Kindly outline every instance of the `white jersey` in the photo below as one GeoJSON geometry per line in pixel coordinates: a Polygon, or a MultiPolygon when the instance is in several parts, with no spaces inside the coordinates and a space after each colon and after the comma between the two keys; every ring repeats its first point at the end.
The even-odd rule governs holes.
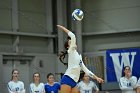
{"type": "Polygon", "coordinates": [[[99,90],[96,84],[92,81],[91,81],[87,84],[82,81],[78,83],[77,86],[80,92],[81,93],[93,93],[93,90],[98,91],[99,90]]]}
{"type": "Polygon", "coordinates": [[[128,79],[125,77],[121,77],[120,80],[119,84],[120,88],[122,91],[122,93],[136,93],[136,91],[132,89],[134,89],[136,87],[137,79],[135,76],[133,76],[128,79]]]}
{"type": "Polygon", "coordinates": [[[18,82],[11,81],[7,83],[9,84],[7,85],[9,93],[25,93],[24,84],[22,81],[16,81],[18,82]]]}
{"type": "Polygon", "coordinates": [[[76,83],[79,79],[80,73],[81,68],[86,74],[87,74],[91,77],[93,77],[94,74],[90,71],[87,69],[82,60],[82,59],[81,55],[79,55],[76,49],[76,40],[75,35],[71,32],[69,30],[68,35],[70,36],[71,40],[70,46],[68,50],[68,68],[65,73],[65,75],[66,75],[70,76],[76,83]]]}
{"type": "Polygon", "coordinates": [[[30,86],[30,93],[45,93],[44,85],[45,84],[41,83],[37,86],[33,83],[31,83],[30,86]]]}
{"type": "Polygon", "coordinates": [[[136,85],[138,87],[140,87],[140,77],[136,85]]]}

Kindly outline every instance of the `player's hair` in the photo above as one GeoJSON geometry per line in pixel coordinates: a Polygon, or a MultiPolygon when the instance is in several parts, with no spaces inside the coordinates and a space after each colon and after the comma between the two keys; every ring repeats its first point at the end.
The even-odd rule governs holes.
{"type": "Polygon", "coordinates": [[[124,70],[128,67],[130,70],[130,66],[126,66],[125,65],[124,70]]]}
{"type": "Polygon", "coordinates": [[[37,74],[38,74],[40,78],[40,73],[39,72],[35,72],[34,74],[33,72],[33,79],[36,73],[37,74]]]}
{"type": "Polygon", "coordinates": [[[80,73],[80,77],[82,80],[85,74],[85,72],[81,71],[80,73]]]}
{"type": "Polygon", "coordinates": [[[54,74],[50,73],[48,74],[47,75],[47,79],[50,77],[48,76],[52,76],[50,75],[54,76],[54,74]]]}
{"type": "Polygon", "coordinates": [[[71,41],[71,38],[69,37],[67,37],[67,41],[65,42],[64,47],[66,50],[67,51],[61,51],[61,53],[59,55],[59,60],[63,63],[65,62],[63,62],[66,55],[67,53],[68,55],[67,49],[68,51],[69,44],[68,43],[70,39],[71,41]]]}
{"type": "Polygon", "coordinates": [[[17,69],[13,69],[12,71],[12,75],[11,80],[13,80],[13,75],[14,71],[18,71],[19,74],[19,70],[17,69]]]}

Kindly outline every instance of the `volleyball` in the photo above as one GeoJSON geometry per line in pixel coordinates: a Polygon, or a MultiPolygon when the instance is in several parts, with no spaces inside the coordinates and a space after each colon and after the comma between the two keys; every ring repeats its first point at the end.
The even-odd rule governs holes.
{"type": "Polygon", "coordinates": [[[72,13],[72,16],[73,20],[80,21],[83,19],[84,15],[83,11],[79,9],[75,9],[72,13]]]}

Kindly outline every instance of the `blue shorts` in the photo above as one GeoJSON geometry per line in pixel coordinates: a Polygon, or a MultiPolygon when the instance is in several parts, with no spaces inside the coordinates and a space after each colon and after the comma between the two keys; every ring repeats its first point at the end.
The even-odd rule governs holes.
{"type": "Polygon", "coordinates": [[[64,84],[71,86],[71,88],[74,88],[75,87],[77,83],[71,78],[67,75],[64,75],[61,80],[61,85],[64,84]]]}

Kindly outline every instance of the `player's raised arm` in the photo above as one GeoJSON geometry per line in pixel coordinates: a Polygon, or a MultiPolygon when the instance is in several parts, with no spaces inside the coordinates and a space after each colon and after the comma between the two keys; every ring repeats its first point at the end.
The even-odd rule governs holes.
{"type": "Polygon", "coordinates": [[[69,42],[71,42],[70,45],[71,46],[75,46],[76,42],[76,38],[74,33],[73,33],[69,30],[63,26],[59,25],[56,26],[61,29],[66,33],[67,33],[70,38],[71,41],[69,42]]]}
{"type": "Polygon", "coordinates": [[[68,34],[69,30],[63,26],[59,25],[56,26],[61,29],[68,34]]]}

